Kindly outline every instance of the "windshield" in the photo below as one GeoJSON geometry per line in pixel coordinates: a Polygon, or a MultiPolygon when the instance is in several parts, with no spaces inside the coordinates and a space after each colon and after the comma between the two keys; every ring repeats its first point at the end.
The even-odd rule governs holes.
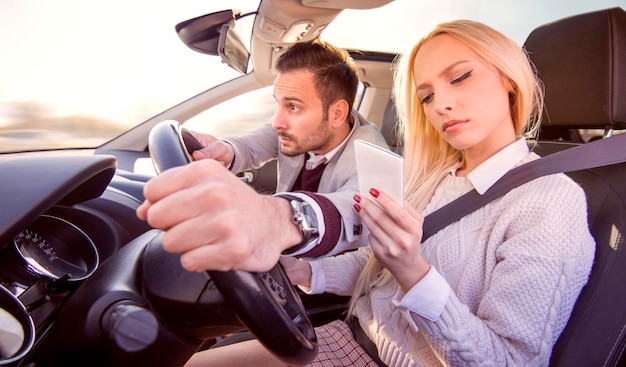
{"type": "Polygon", "coordinates": [[[79,147],[95,147],[168,108],[209,88],[240,75],[220,62],[219,58],[194,52],[182,43],[175,30],[175,25],[185,20],[232,6],[244,13],[256,11],[258,4],[248,0],[220,2],[190,0],[164,1],[122,1],[88,2],[77,0],[32,0],[16,1],[0,0],[0,47],[3,51],[0,75],[0,152],[79,147]]]}
{"type": "MultiPolygon", "coordinates": [[[[79,147],[96,147],[149,118],[209,88],[239,75],[215,57],[194,52],[183,44],[174,30],[175,25],[190,18],[227,8],[238,9],[243,14],[255,11],[259,4],[252,0],[205,1],[189,0],[167,1],[122,1],[88,2],[77,0],[0,0],[0,46],[3,51],[0,75],[0,152],[79,147]]],[[[322,35],[324,39],[344,48],[398,53],[438,22],[455,18],[470,18],[484,22],[505,33],[521,44],[532,29],[541,24],[569,15],[614,6],[626,7],[626,0],[505,0],[446,0],[442,1],[396,0],[376,10],[344,10],[322,35]]],[[[249,37],[238,25],[238,31],[248,43],[249,37]]]]}

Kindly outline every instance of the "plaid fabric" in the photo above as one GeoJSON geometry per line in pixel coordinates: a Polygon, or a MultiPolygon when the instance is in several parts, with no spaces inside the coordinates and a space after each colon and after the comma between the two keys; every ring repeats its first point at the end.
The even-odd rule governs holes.
{"type": "Polygon", "coordinates": [[[319,347],[319,351],[315,360],[307,366],[316,367],[341,367],[345,366],[364,367],[377,367],[377,365],[360,346],[355,340],[347,324],[341,320],[337,320],[325,325],[316,328],[316,333],[319,347]]]}

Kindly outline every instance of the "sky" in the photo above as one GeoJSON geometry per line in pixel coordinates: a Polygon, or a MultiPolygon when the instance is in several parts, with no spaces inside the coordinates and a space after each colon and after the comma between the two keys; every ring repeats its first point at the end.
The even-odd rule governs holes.
{"type": "Polygon", "coordinates": [[[74,110],[78,113],[89,113],[119,119],[134,105],[176,100],[192,96],[189,91],[200,92],[212,83],[211,74],[204,72],[200,76],[192,71],[207,70],[213,64],[220,66],[216,58],[199,54],[187,48],[178,38],[173,26],[182,21],[213,11],[204,1],[177,0],[174,7],[171,2],[132,0],[83,1],[79,0],[0,0],[0,47],[3,51],[0,63],[0,103],[10,101],[40,100],[60,111],[74,110]]]}
{"type": "MultiPolygon", "coordinates": [[[[254,0],[175,0],[118,0],[96,1],[74,0],[0,0],[0,121],[3,126],[3,107],[10,103],[36,101],[61,114],[90,114],[135,124],[150,116],[140,116],[143,111],[160,111],[204,90],[222,80],[237,75],[214,57],[200,54],[188,49],[179,39],[173,28],[178,22],[228,7],[245,10],[257,8],[254,0]]],[[[626,0],[440,0],[436,1],[397,0],[374,11],[357,10],[340,14],[341,25],[330,25],[322,37],[341,47],[400,52],[438,22],[452,18],[469,17],[486,23],[497,29],[507,30],[507,34],[521,44],[531,28],[561,16],[566,16],[591,7],[597,9],[618,5],[626,8],[626,0]]]]}

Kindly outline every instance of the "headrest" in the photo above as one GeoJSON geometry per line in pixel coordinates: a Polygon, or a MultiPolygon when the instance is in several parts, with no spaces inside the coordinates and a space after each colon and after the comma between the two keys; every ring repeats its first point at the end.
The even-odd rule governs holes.
{"type": "Polygon", "coordinates": [[[392,149],[397,147],[401,145],[401,142],[398,136],[398,119],[394,103],[392,99],[390,99],[387,104],[384,112],[382,124],[380,129],[381,133],[384,137],[387,143],[392,149]]]}
{"type": "Polygon", "coordinates": [[[626,129],[626,12],[620,8],[612,8],[565,18],[539,27],[530,33],[524,45],[537,69],[539,77],[545,85],[545,108],[542,125],[542,129],[565,128],[602,128],[611,127],[617,129],[626,129]]]}

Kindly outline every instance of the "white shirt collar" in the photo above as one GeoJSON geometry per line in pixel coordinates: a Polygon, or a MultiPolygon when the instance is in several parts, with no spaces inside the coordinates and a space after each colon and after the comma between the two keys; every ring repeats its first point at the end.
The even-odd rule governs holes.
{"type": "Polygon", "coordinates": [[[350,132],[342,142],[337,146],[325,154],[319,155],[312,152],[307,152],[310,156],[306,163],[306,169],[310,170],[315,168],[321,164],[324,164],[330,161],[338,152],[338,151],[344,147],[356,128],[356,119],[352,112],[349,117],[350,121],[352,124],[352,128],[350,132]]]}
{"type": "Polygon", "coordinates": [[[518,164],[523,158],[529,154],[529,149],[525,138],[520,138],[495,154],[470,172],[467,177],[479,194],[483,194],[496,182],[510,170],[518,164]]]}

